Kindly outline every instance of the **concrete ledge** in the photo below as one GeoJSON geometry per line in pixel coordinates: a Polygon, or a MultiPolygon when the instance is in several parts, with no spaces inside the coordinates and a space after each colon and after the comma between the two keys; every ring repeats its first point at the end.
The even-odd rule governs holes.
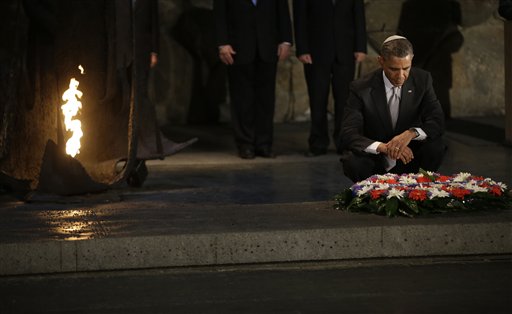
{"type": "Polygon", "coordinates": [[[333,260],[387,257],[407,257],[484,254],[512,254],[512,222],[495,222],[493,223],[468,223],[383,226],[275,231],[171,235],[107,238],[73,241],[56,240],[25,243],[10,243],[0,244],[0,275],[9,275],[129,269],[183,266],[258,263],[298,261],[333,260]]]}

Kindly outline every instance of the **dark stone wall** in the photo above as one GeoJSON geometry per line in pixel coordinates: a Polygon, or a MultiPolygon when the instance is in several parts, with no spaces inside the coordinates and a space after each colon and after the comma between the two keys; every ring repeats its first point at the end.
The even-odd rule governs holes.
{"type": "Polygon", "coordinates": [[[104,161],[122,157],[126,153],[128,109],[122,107],[116,99],[104,102],[108,58],[106,22],[110,14],[104,0],[78,0],[70,1],[62,0],[32,1],[52,8],[50,13],[44,15],[40,8],[34,11],[35,16],[31,16],[30,10],[19,10],[22,0],[10,0],[2,3],[2,14],[5,8],[11,10],[8,19],[1,19],[2,40],[6,45],[1,48],[2,59],[0,63],[1,86],[0,90],[4,91],[0,98],[0,111],[2,122],[0,141],[0,169],[13,177],[31,180],[36,187],[46,143],[49,139],[59,143],[59,134],[63,135],[65,141],[70,136],[65,132],[59,132],[58,121],[61,117],[62,93],[68,88],[69,80],[73,77],[80,81],[78,89],[83,92],[81,113],[79,117],[84,133],[81,152],[76,158],[83,163],[92,176],[100,180],[107,180],[110,174],[95,166],[104,161]],[[85,69],[85,74],[81,76],[77,65],[82,65],[85,69]]]}
{"type": "MultiPolygon", "coordinates": [[[[504,111],[504,70],[503,22],[496,14],[498,0],[459,0],[461,11],[461,22],[459,30],[464,39],[463,45],[451,55],[452,63],[452,87],[449,92],[452,104],[452,113],[453,117],[472,116],[502,115],[504,111]],[[481,80],[487,76],[490,80],[481,80]]],[[[195,110],[193,82],[197,62],[187,49],[168,32],[163,31],[162,42],[165,49],[161,57],[162,63],[158,66],[154,89],[159,110],[162,123],[186,124],[190,113],[195,110]]],[[[294,56],[279,64],[277,82],[275,122],[304,120],[308,118],[308,101],[302,66],[294,56]]],[[[369,55],[360,68],[361,75],[378,67],[376,60],[378,46],[388,36],[397,32],[401,9],[404,0],[365,0],[367,25],[369,37],[369,55]]],[[[182,13],[195,7],[211,10],[212,0],[181,1],[177,0],[159,0],[162,30],[173,29],[182,13]]],[[[220,103],[220,120],[229,122],[229,98],[220,103]]],[[[205,18],[203,27],[211,24],[205,18]]],[[[207,78],[209,73],[203,73],[203,79],[207,78]]]]}
{"type": "MultiPolygon", "coordinates": [[[[107,76],[108,52],[107,24],[112,15],[108,11],[109,0],[27,0],[34,2],[54,3],[58,9],[54,12],[57,26],[50,34],[40,34],[46,30],[40,27],[31,28],[31,20],[21,8],[22,0],[5,0],[0,2],[0,170],[22,179],[37,179],[46,140],[51,139],[57,141],[57,119],[62,102],[60,98],[72,76],[80,80],[80,89],[84,92],[82,117],[84,133],[82,154],[78,158],[95,177],[104,180],[109,176],[108,171],[100,170],[98,165],[123,156],[126,151],[128,111],[117,100],[104,101],[107,76]],[[85,67],[86,74],[81,76],[76,68],[80,64],[85,67]]],[[[212,0],[159,0],[161,36],[160,62],[151,75],[150,96],[157,106],[157,114],[160,124],[212,123],[229,120],[229,99],[226,93],[225,69],[217,59],[213,31],[212,0]]],[[[499,115],[504,113],[504,69],[503,21],[496,14],[498,0],[460,0],[462,19],[460,30],[464,38],[464,45],[452,55],[453,79],[450,92],[453,116],[470,116],[499,115]]],[[[307,120],[308,101],[302,66],[294,56],[279,64],[277,82],[275,122],[307,120]]],[[[369,38],[369,56],[359,69],[361,75],[376,68],[376,48],[385,37],[396,32],[403,0],[365,0],[369,38]]]]}

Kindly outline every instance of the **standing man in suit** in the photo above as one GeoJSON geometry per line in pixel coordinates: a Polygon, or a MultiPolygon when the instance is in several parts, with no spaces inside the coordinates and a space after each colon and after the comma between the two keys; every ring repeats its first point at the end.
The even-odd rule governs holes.
{"type": "Polygon", "coordinates": [[[304,68],[310,102],[311,120],[311,127],[308,141],[310,150],[305,155],[311,157],[326,154],[329,143],[327,112],[329,89],[332,88],[334,103],[334,125],[333,140],[339,153],[340,151],[340,133],[344,105],[348,96],[348,87],[354,76],[355,68],[355,62],[362,62],[366,55],[366,31],[364,5],[363,0],[293,0],[293,6],[297,57],[304,64],[304,68]]]}
{"type": "Polygon", "coordinates": [[[221,61],[228,66],[228,79],[235,139],[239,156],[244,159],[251,159],[257,156],[268,158],[276,157],[272,151],[273,135],[273,119],[275,103],[275,87],[277,64],[278,60],[283,60],[288,57],[292,39],[291,24],[287,0],[214,0],[214,10],[218,48],[221,61]]]}
{"type": "Polygon", "coordinates": [[[395,35],[388,38],[383,42],[378,60],[381,68],[350,84],[350,93],[344,115],[342,133],[343,153],[341,158],[345,175],[355,182],[365,179],[374,174],[381,174],[386,172],[403,173],[418,172],[419,168],[435,171],[439,168],[445,151],[445,145],[441,137],[444,131],[444,113],[433,89],[431,75],[424,70],[412,68],[413,50],[412,44],[404,37],[395,35]]]}
{"type": "Polygon", "coordinates": [[[158,0],[116,0],[111,2],[107,2],[107,11],[113,15],[112,19],[107,20],[107,26],[109,38],[109,52],[113,61],[110,65],[109,71],[117,73],[109,73],[111,78],[119,78],[109,80],[107,84],[107,92],[104,101],[109,101],[117,93],[121,94],[123,98],[122,102],[125,107],[128,106],[130,95],[131,71],[133,66],[137,66],[137,80],[142,87],[142,97],[147,97],[147,88],[150,68],[153,68],[158,62],[159,40],[158,0]]]}
{"type": "Polygon", "coordinates": [[[398,28],[399,34],[408,38],[413,45],[415,50],[414,66],[428,71],[433,76],[433,85],[442,107],[446,119],[451,118],[451,111],[450,90],[452,86],[452,54],[458,51],[462,46],[464,39],[462,34],[459,29],[462,22],[461,8],[459,2],[455,0],[432,0],[428,1],[420,0],[406,0],[402,5],[398,28]]]}
{"type": "Polygon", "coordinates": [[[60,26],[58,17],[59,5],[57,1],[53,0],[23,0],[23,5],[26,14],[29,20],[29,26],[27,34],[26,74],[29,85],[27,89],[26,106],[30,109],[43,102],[42,98],[49,96],[44,94],[50,94],[51,102],[58,102],[60,98],[58,94],[58,87],[52,85],[53,81],[57,81],[56,64],[56,56],[55,56],[57,36],[58,30],[60,26]]]}
{"type": "Polygon", "coordinates": [[[139,156],[144,146],[157,146],[158,153],[161,153],[161,148],[162,139],[156,121],[154,105],[149,98],[148,89],[150,69],[156,66],[158,61],[159,41],[158,0],[117,0],[106,2],[107,12],[111,14],[113,18],[107,20],[109,58],[107,79],[105,96],[100,102],[107,104],[118,104],[124,114],[129,110],[131,97],[135,98],[138,105],[138,147],[136,164],[133,171],[128,176],[127,181],[130,186],[141,187],[147,175],[147,169],[144,158],[139,156]],[[132,96],[132,84],[135,84],[132,96]]]}
{"type": "Polygon", "coordinates": [[[134,27],[134,34],[136,43],[135,58],[141,60],[143,69],[142,78],[145,89],[145,97],[147,97],[147,91],[149,76],[149,70],[157,65],[158,61],[159,41],[158,0],[132,0],[133,5],[134,27]]]}

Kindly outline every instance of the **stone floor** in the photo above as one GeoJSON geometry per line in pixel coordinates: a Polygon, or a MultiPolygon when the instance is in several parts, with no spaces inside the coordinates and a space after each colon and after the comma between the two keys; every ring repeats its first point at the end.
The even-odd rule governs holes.
{"type": "MultiPolygon", "coordinates": [[[[512,253],[512,211],[431,216],[414,219],[401,218],[389,219],[381,216],[333,211],[333,196],[352,184],[343,174],[341,165],[333,149],[327,155],[307,159],[303,154],[306,149],[308,125],[304,123],[276,125],[274,148],[278,158],[243,160],[237,157],[229,125],[170,127],[165,130],[175,142],[197,136],[200,140],[191,147],[162,161],[148,161],[149,175],[143,187],[114,189],[102,194],[64,198],[39,198],[38,202],[24,203],[3,195],[0,200],[0,274],[11,274],[218,264],[403,256],[512,253]]],[[[449,148],[440,173],[451,174],[463,171],[494,179],[512,186],[512,149],[501,144],[499,128],[481,121],[467,120],[450,125],[446,137],[449,148]],[[479,128],[484,131],[480,134],[467,133],[479,128]]]]}

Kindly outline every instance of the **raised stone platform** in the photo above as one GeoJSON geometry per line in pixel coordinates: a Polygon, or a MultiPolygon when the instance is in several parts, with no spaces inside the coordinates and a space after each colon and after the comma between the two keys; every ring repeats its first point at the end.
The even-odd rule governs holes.
{"type": "MultiPolygon", "coordinates": [[[[4,196],[0,200],[0,275],[7,275],[184,266],[371,258],[497,254],[512,254],[512,210],[435,215],[415,218],[388,218],[375,215],[334,211],[332,197],[352,183],[343,174],[337,155],[333,152],[317,158],[305,158],[302,154],[306,141],[307,125],[278,125],[276,132],[276,159],[242,160],[236,157],[230,141],[229,127],[192,128],[174,129],[174,133],[188,137],[191,133],[201,138],[197,146],[163,161],[148,161],[149,179],[142,189],[123,188],[96,195],[60,198],[39,195],[34,203],[23,203],[4,196]]],[[[512,181],[512,150],[500,144],[455,133],[447,133],[449,149],[441,172],[449,174],[462,171],[490,177],[510,185],[512,181]]]]}
{"type": "Polygon", "coordinates": [[[123,203],[102,205],[87,209],[80,208],[53,212],[60,218],[52,217],[46,210],[18,209],[30,211],[30,215],[49,218],[40,222],[58,230],[37,236],[37,227],[32,235],[36,241],[6,240],[4,228],[0,245],[0,275],[129,269],[163,267],[279,262],[394,257],[404,257],[512,253],[512,211],[507,211],[423,217],[414,219],[400,218],[391,219],[379,216],[335,211],[329,202],[218,206],[214,205],[157,204],[150,201],[142,201],[125,208],[123,203]],[[59,228],[65,233],[67,227],[71,237],[59,240],[59,228]],[[73,240],[72,228],[85,239],[73,240]]]}

